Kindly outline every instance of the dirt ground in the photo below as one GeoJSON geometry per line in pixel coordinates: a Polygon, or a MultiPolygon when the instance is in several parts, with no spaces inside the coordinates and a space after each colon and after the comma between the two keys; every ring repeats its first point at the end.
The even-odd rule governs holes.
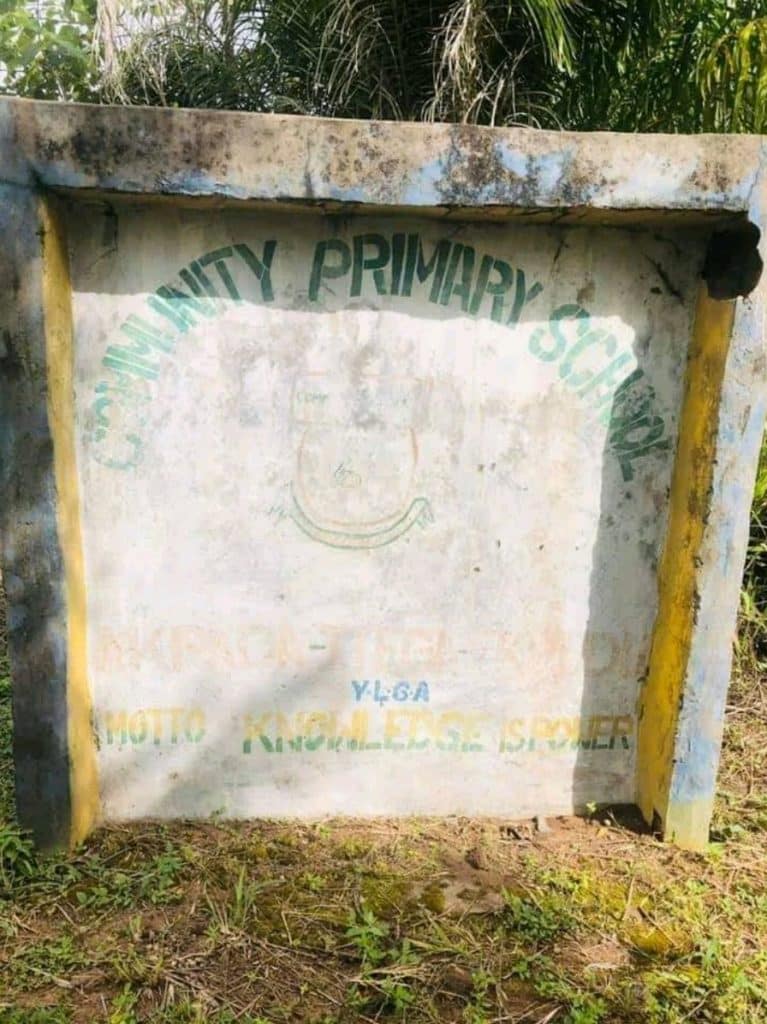
{"type": "Polygon", "coordinates": [[[335,821],[290,826],[274,822],[143,825],[102,829],[77,856],[46,862],[11,858],[0,921],[0,1021],[49,1022],[304,1021],[321,1023],[362,1020],[563,1022],[634,1021],[766,1021],[767,894],[764,833],[759,829],[722,837],[706,856],[685,855],[603,812],[592,820],[560,819],[534,824],[463,820],[358,823],[335,821]]]}
{"type": "Polygon", "coordinates": [[[692,855],[658,842],[635,817],[602,809],[588,818],[517,822],[458,819],[393,821],[142,823],[101,829],[74,855],[40,858],[12,822],[9,683],[0,664],[0,1024],[191,1024],[200,1020],[217,1024],[339,1024],[356,1021],[597,1024],[604,1022],[763,1024],[767,1019],[767,690],[762,666],[740,658],[731,693],[718,805],[708,853],[692,855]]]}

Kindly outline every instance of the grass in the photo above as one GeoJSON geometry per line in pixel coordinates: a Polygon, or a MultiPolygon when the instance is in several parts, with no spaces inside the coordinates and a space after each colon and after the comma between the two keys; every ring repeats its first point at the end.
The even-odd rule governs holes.
{"type": "Polygon", "coordinates": [[[339,1024],[374,1021],[548,1024],[764,1024],[767,1012],[767,467],[759,475],[723,752],[720,791],[708,853],[690,855],[624,827],[610,814],[551,822],[550,833],[512,832],[493,823],[464,820],[360,823],[341,821],[286,826],[277,822],[141,824],[102,828],[75,854],[41,859],[11,821],[10,705],[7,663],[0,663],[0,1024],[191,1024],[204,1021],[213,1024],[339,1024]]]}
{"type": "Polygon", "coordinates": [[[9,868],[0,920],[0,1020],[139,1022],[311,1021],[317,1024],[357,1020],[460,1021],[660,1022],[711,1021],[758,1022],[767,1017],[767,886],[764,877],[764,833],[753,829],[721,842],[705,857],[682,853],[606,820],[556,822],[553,831],[526,841],[513,840],[491,823],[419,821],[285,826],[276,822],[152,825],[103,829],[74,856],[33,860],[34,870],[9,868]],[[465,856],[481,845],[484,851],[482,871],[470,866],[465,856]],[[444,898],[434,910],[434,887],[444,898]]]}
{"type": "Polygon", "coordinates": [[[759,831],[767,827],[767,670],[767,443],[763,447],[757,475],[751,520],[751,534],[741,594],[741,606],[725,733],[725,755],[720,776],[721,799],[716,823],[726,830],[749,829],[759,831]]]}
{"type": "Polygon", "coordinates": [[[6,635],[5,612],[5,596],[0,579],[0,823],[11,821],[13,816],[13,798],[14,770],[12,754],[11,688],[7,646],[5,640],[6,635]]]}

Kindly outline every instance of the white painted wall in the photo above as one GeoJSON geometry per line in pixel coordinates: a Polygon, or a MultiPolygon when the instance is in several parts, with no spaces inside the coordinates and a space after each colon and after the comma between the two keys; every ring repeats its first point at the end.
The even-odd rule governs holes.
{"type": "MultiPolygon", "coordinates": [[[[634,798],[635,706],[656,607],[656,562],[662,538],[699,254],[694,246],[637,232],[396,220],[181,211],[155,207],[72,219],[78,434],[89,615],[89,662],[99,736],[102,795],[107,818],[147,815],[501,814],[564,813],[589,801],[630,801],[634,798]],[[443,238],[466,294],[446,289],[445,303],[428,301],[434,275],[405,297],[391,295],[396,233],[418,233],[427,259],[443,238]],[[322,280],[315,301],[308,298],[317,243],[332,237],[349,246],[365,232],[383,236],[391,256],[378,282],[365,270],[360,295],[352,296],[353,271],[322,280]],[[201,281],[192,263],[225,296],[227,273],[242,299],[214,299],[184,334],[147,302],[160,286],[201,281]],[[616,386],[639,366],[644,372],[621,407],[641,421],[623,439],[623,459],[609,446],[607,421],[616,386]],[[201,265],[199,257],[239,243],[259,257],[274,239],[270,302],[240,249],[201,265]],[[131,315],[168,333],[143,351],[120,328],[131,315]],[[508,272],[512,290],[496,298],[476,291],[484,254],[491,285],[508,272]],[[518,324],[507,325],[522,268],[528,296],[518,324]],[[552,332],[549,316],[563,305],[580,306],[590,318],[566,315],[552,332]],[[632,459],[625,453],[645,436],[650,450],[632,459]]],[[[365,258],[387,254],[367,241],[365,258]]],[[[327,255],[339,267],[342,246],[327,255]]]]}

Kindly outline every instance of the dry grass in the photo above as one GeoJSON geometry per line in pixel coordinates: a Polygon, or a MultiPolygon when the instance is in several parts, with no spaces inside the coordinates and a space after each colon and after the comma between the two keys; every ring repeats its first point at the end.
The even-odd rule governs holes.
{"type": "Polygon", "coordinates": [[[760,830],[767,829],[767,672],[749,648],[748,654],[737,659],[730,688],[719,778],[719,798],[715,826],[728,825],[760,830]]]}
{"type": "MultiPolygon", "coordinates": [[[[748,615],[743,620],[727,718],[719,799],[710,849],[705,856],[682,853],[612,815],[550,822],[551,832],[484,820],[336,822],[287,826],[278,822],[140,824],[102,829],[74,856],[39,860],[10,824],[0,829],[0,1024],[155,1024],[300,1022],[319,1024],[378,1021],[557,1024],[613,1022],[756,1024],[767,1020],[767,681],[759,645],[762,634],[748,615]]],[[[9,704],[7,686],[0,696],[0,756],[8,769],[9,704]]]]}
{"type": "Polygon", "coordinates": [[[49,1007],[52,1021],[318,1021],[573,1021],[762,1021],[767,1010],[760,988],[766,923],[760,910],[744,928],[744,908],[766,904],[763,834],[752,834],[705,858],[682,853],[624,828],[608,817],[603,822],[568,819],[552,823],[552,832],[516,839],[492,821],[335,822],[287,827],[279,823],[142,825],[102,830],[81,853],[18,881],[3,908],[0,989],[7,1008],[49,1007]]]}
{"type": "Polygon", "coordinates": [[[755,761],[746,780],[738,769],[744,762],[737,738],[746,733],[752,713],[765,714],[749,691],[747,708],[730,716],[724,771],[735,795],[719,812],[719,839],[706,857],[682,853],[604,814],[595,820],[561,819],[547,833],[485,820],[333,822],[287,826],[277,822],[141,824],[103,829],[75,856],[46,862],[16,860],[9,872],[0,917],[0,1021],[46,1024],[104,1021],[110,1024],[262,1021],[330,1022],[392,1020],[442,1022],[542,1022],[657,1021],[761,1022],[767,1018],[767,880],[764,869],[767,839],[756,815],[741,821],[736,808],[750,808],[760,785],[755,761]]]}

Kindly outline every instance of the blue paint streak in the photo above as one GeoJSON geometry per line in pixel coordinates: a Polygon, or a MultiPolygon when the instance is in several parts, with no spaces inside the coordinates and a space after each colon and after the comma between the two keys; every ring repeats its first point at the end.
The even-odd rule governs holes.
{"type": "Polygon", "coordinates": [[[449,204],[475,206],[502,204],[536,207],[559,204],[558,196],[560,183],[566,177],[572,158],[571,148],[533,157],[500,141],[493,146],[493,153],[499,176],[476,187],[464,181],[455,173],[466,165],[468,158],[460,149],[454,147],[442,156],[426,164],[410,178],[402,190],[400,200],[403,205],[428,206],[449,204]]]}
{"type": "MultiPolygon", "coordinates": [[[[324,190],[319,198],[323,200],[330,199],[342,202],[357,203],[370,203],[375,201],[371,195],[370,190],[364,186],[343,187],[337,186],[331,184],[326,190],[324,190]]],[[[312,198],[310,195],[306,198],[312,198]]]]}
{"type": "Polygon", "coordinates": [[[698,734],[689,740],[689,745],[684,757],[679,759],[676,764],[670,791],[670,802],[682,804],[711,798],[715,791],[717,770],[719,760],[720,742],[698,734]]]}
{"type": "Polygon", "coordinates": [[[441,198],[438,184],[444,177],[446,168],[443,158],[439,158],[421,167],[415,176],[408,181],[403,190],[401,200],[404,205],[421,206],[439,205],[441,198]]]}
{"type": "Polygon", "coordinates": [[[551,195],[559,193],[560,184],[567,176],[572,159],[572,149],[569,148],[537,156],[509,148],[504,142],[496,145],[495,150],[499,161],[506,171],[535,186],[537,205],[544,206],[554,201],[551,195]]]}
{"type": "MultiPolygon", "coordinates": [[[[219,195],[230,198],[241,199],[249,198],[253,195],[252,191],[245,188],[216,181],[200,171],[185,171],[160,180],[159,185],[159,191],[171,193],[191,195],[219,195]]],[[[104,188],[117,187],[119,182],[125,187],[124,179],[115,177],[104,179],[104,188]]]]}

